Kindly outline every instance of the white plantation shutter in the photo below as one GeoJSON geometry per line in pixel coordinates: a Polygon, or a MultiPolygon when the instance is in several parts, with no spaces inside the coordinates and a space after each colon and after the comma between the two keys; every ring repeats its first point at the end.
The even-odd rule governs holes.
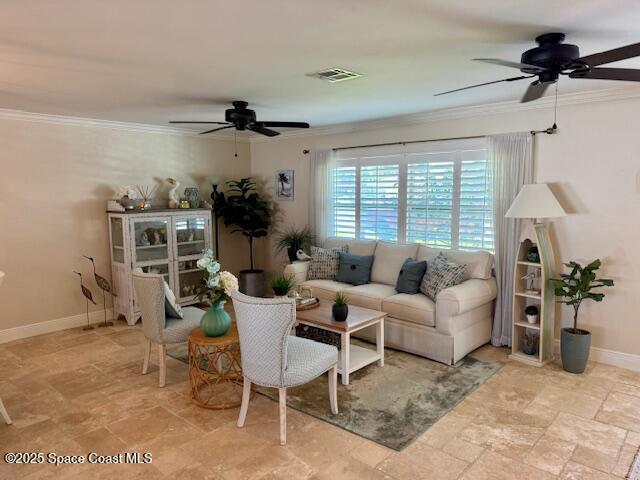
{"type": "Polygon", "coordinates": [[[493,219],[493,200],[491,170],[487,164],[484,140],[414,144],[409,147],[381,147],[341,151],[333,175],[334,191],[329,222],[329,235],[360,239],[374,239],[404,243],[418,243],[438,248],[446,248],[493,251],[494,240],[493,219]]]}
{"type": "Polygon", "coordinates": [[[451,248],[453,240],[452,235],[454,196],[454,162],[434,162],[432,163],[409,163],[407,170],[407,200],[406,239],[407,243],[420,243],[435,247],[451,248]]]}
{"type": "Polygon", "coordinates": [[[461,160],[459,239],[459,249],[476,250],[480,249],[493,251],[494,245],[493,212],[493,203],[491,169],[488,164],[485,151],[468,152],[476,159],[461,160]]]}
{"type": "Polygon", "coordinates": [[[398,241],[399,175],[399,165],[362,165],[360,169],[360,192],[359,239],[376,239],[394,242],[398,241]]]}
{"type": "Polygon", "coordinates": [[[329,236],[351,238],[356,238],[356,176],[357,170],[355,166],[339,166],[334,169],[333,182],[333,199],[331,223],[328,228],[329,236]]]}

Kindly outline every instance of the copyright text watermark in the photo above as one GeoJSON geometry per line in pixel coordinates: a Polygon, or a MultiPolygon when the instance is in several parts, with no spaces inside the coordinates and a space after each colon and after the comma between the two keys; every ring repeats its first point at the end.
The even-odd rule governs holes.
{"type": "Polygon", "coordinates": [[[85,455],[63,455],[52,452],[8,452],[4,454],[4,461],[9,464],[51,464],[55,465],[74,464],[147,464],[153,461],[151,452],[129,452],[107,455],[91,452],[85,455]]]}

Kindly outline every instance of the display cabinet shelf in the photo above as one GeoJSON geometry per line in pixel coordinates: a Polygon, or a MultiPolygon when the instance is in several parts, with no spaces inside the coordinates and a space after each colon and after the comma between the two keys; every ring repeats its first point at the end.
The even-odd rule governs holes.
{"type": "Polygon", "coordinates": [[[554,356],[553,346],[554,324],[553,286],[551,281],[555,268],[555,263],[546,224],[534,224],[523,233],[518,249],[515,265],[513,283],[514,287],[512,321],[512,351],[511,358],[532,365],[541,366],[553,360],[554,356]],[[525,335],[537,335],[538,343],[537,351],[530,355],[523,351],[523,342],[525,335]],[[525,309],[530,306],[535,306],[538,310],[538,321],[534,323],[529,323],[526,318],[525,309]],[[540,262],[532,262],[528,260],[528,253],[533,247],[537,247],[540,262]],[[529,293],[528,290],[540,292],[537,294],[529,293]]]}
{"type": "Polygon", "coordinates": [[[202,278],[202,270],[196,267],[196,263],[203,250],[211,248],[212,226],[210,209],[166,209],[166,210],[131,212],[108,212],[113,284],[118,296],[114,298],[114,315],[125,317],[129,325],[134,325],[140,318],[139,306],[136,301],[132,278],[133,269],[139,268],[148,273],[162,274],[181,305],[197,303],[196,293],[202,278]]]}

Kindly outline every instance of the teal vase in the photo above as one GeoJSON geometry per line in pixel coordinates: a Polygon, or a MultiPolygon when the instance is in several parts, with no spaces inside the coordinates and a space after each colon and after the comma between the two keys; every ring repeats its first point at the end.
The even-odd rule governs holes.
{"type": "Polygon", "coordinates": [[[217,337],[225,335],[231,326],[231,318],[224,308],[224,303],[226,302],[215,301],[210,309],[207,310],[203,315],[200,322],[200,327],[205,336],[210,337],[217,337]]]}

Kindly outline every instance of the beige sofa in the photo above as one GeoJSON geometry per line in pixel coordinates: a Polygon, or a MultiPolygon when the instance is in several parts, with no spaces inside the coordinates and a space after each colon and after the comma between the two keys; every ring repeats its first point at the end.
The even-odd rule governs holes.
{"type": "MultiPolygon", "coordinates": [[[[375,255],[371,273],[371,284],[356,286],[331,280],[306,280],[309,262],[296,262],[285,267],[284,275],[293,276],[297,284],[311,287],[313,294],[322,300],[332,301],[337,292],[344,292],[351,304],[386,312],[388,316],[385,321],[385,345],[416,354],[447,364],[453,364],[478,347],[488,342],[490,338],[495,298],[497,294],[496,282],[492,275],[493,256],[486,251],[470,252],[454,250],[442,250],[450,261],[467,264],[464,280],[461,284],[441,291],[434,302],[422,293],[412,294],[397,293],[394,287],[402,264],[409,257],[420,260],[433,260],[441,250],[413,244],[405,245],[371,241],[357,241],[331,238],[325,241],[323,247],[328,248],[348,245],[351,255],[375,255]]],[[[364,338],[375,339],[375,334],[373,329],[361,331],[364,338]]]]}

